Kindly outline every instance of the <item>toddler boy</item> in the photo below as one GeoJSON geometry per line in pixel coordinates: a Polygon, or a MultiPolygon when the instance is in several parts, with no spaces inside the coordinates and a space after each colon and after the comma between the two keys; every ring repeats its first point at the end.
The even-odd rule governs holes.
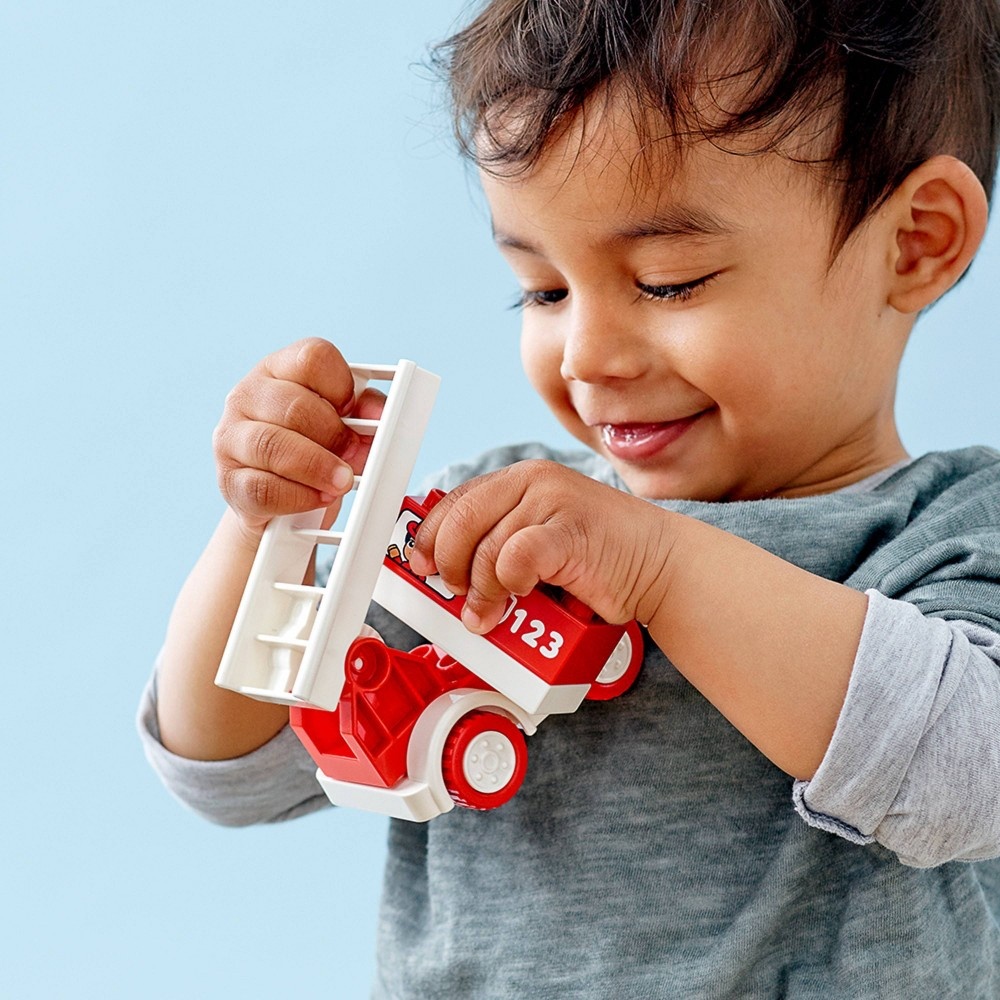
{"type": "MultiPolygon", "coordinates": [[[[532,768],[516,799],[493,813],[457,809],[425,826],[393,821],[380,928],[378,997],[971,997],[1000,996],[1000,453],[982,446],[910,459],[894,426],[894,392],[900,359],[916,316],[962,277],[984,234],[1000,129],[1000,8],[994,0],[913,3],[496,0],[437,53],[452,86],[459,137],[480,168],[497,243],[522,286],[524,366],[533,385],[586,452],[515,446],[448,469],[436,484],[451,491],[420,526],[409,563],[466,596],[466,626],[481,633],[497,623],[506,599],[544,581],[566,588],[611,622],[637,619],[648,629],[644,672],[630,694],[552,721],[531,738],[532,768]]],[[[292,816],[324,804],[281,706],[255,704],[211,683],[261,530],[273,515],[335,503],[364,462],[364,444],[340,419],[379,412],[377,393],[354,399],[352,377],[336,347],[313,339],[268,356],[230,395],[214,441],[227,514],[180,596],[142,717],[152,761],[188,803],[220,822],[244,823],[292,816]]],[[[418,639],[375,606],[370,620],[392,645],[414,646],[418,639]]]]}

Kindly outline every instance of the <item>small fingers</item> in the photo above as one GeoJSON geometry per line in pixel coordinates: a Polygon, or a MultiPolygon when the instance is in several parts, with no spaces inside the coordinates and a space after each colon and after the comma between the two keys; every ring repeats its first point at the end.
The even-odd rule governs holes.
{"type": "MultiPolygon", "coordinates": [[[[374,434],[374,427],[356,428],[349,429],[353,439],[350,447],[338,452],[351,466],[358,475],[363,471],[371,447],[374,434]]],[[[377,390],[366,388],[357,398],[355,406],[347,420],[376,421],[380,420],[386,399],[385,395],[377,390]]]]}
{"type": "Polygon", "coordinates": [[[568,587],[573,582],[566,573],[573,559],[574,540],[564,521],[553,519],[541,524],[529,524],[507,539],[497,556],[495,570],[498,581],[513,594],[522,595],[528,593],[542,581],[568,587]]]}
{"type": "Polygon", "coordinates": [[[415,572],[426,575],[437,571],[451,591],[466,596],[463,618],[469,630],[482,633],[494,628],[502,616],[510,595],[526,595],[541,581],[563,587],[590,603],[601,597],[599,583],[607,575],[607,567],[592,553],[605,527],[593,524],[586,494],[587,489],[605,489],[577,474],[546,461],[527,461],[475,478],[449,492],[429,513],[419,529],[410,562],[415,572]]]}
{"type": "Polygon", "coordinates": [[[328,450],[341,452],[354,442],[355,435],[347,429],[333,405],[328,401],[300,384],[262,377],[248,388],[248,397],[242,401],[241,409],[245,418],[282,426],[309,438],[328,450]]]}
{"type": "Polygon", "coordinates": [[[463,499],[462,493],[455,489],[434,507],[418,528],[413,557],[418,558],[413,568],[420,573],[437,571],[450,590],[458,594],[465,594],[469,588],[472,559],[492,524],[478,516],[475,505],[463,499]]]}
{"type": "Polygon", "coordinates": [[[418,530],[415,549],[409,560],[416,573],[427,574],[436,571],[451,591],[466,595],[463,619],[469,630],[480,633],[488,631],[499,621],[510,593],[526,594],[539,579],[529,571],[525,573],[517,560],[518,571],[508,579],[498,572],[502,552],[509,545],[519,551],[518,535],[537,514],[521,502],[524,498],[524,482],[501,471],[473,480],[453,490],[433,508],[418,530]]]}
{"type": "Polygon", "coordinates": [[[504,611],[508,597],[512,594],[522,595],[528,593],[538,581],[538,577],[531,578],[522,574],[515,584],[502,573],[500,563],[503,553],[509,545],[518,545],[516,540],[525,529],[517,530],[521,523],[514,513],[502,520],[478,542],[471,554],[471,560],[468,564],[467,583],[464,590],[466,598],[462,616],[467,628],[474,632],[483,633],[490,631],[498,622],[504,611]]]}
{"type": "Polygon", "coordinates": [[[262,525],[275,516],[300,512],[338,504],[337,497],[285,479],[273,473],[257,469],[239,467],[219,472],[220,487],[230,506],[248,523],[262,525]]]}
{"type": "Polygon", "coordinates": [[[223,415],[213,437],[219,483],[227,503],[245,518],[258,519],[326,505],[349,490],[361,471],[370,448],[370,435],[356,432],[344,423],[346,414],[376,420],[381,411],[383,396],[373,390],[366,390],[355,401],[355,379],[339,351],[327,341],[313,338],[292,344],[263,359],[228,395],[223,415]]]}
{"type": "Polygon", "coordinates": [[[359,436],[345,426],[341,417],[355,407],[353,375],[337,350],[326,341],[311,340],[298,342],[266,358],[234,388],[227,398],[221,426],[249,420],[286,427],[341,455],[350,462],[359,446],[359,436]]]}
{"type": "Polygon", "coordinates": [[[218,460],[220,486],[227,503],[239,510],[245,508],[258,509],[264,497],[281,498],[272,513],[288,513],[287,489],[273,485],[270,476],[309,492],[295,491],[301,504],[307,495],[315,502],[296,509],[309,509],[330,501],[326,498],[342,495],[352,487],[355,473],[349,465],[315,442],[291,430],[274,424],[245,420],[227,427],[217,443],[217,452],[224,453],[218,460]]]}
{"type": "Polygon", "coordinates": [[[354,404],[355,384],[351,370],[340,351],[331,343],[320,338],[308,338],[296,342],[266,357],[255,370],[273,379],[297,383],[331,404],[340,415],[350,412],[354,404]]]}
{"type": "Polygon", "coordinates": [[[421,523],[414,541],[414,547],[410,557],[410,564],[414,571],[421,575],[429,575],[440,572],[437,562],[437,545],[441,527],[453,506],[464,492],[470,488],[470,482],[452,489],[433,507],[421,523]]]}
{"type": "Polygon", "coordinates": [[[480,633],[488,632],[498,624],[504,612],[509,595],[527,595],[542,581],[562,584],[569,583],[564,572],[571,561],[572,553],[564,527],[557,522],[524,525],[513,531],[500,530],[487,536],[476,552],[471,568],[470,583],[463,612],[463,621],[470,630],[480,633]]]}
{"type": "Polygon", "coordinates": [[[381,416],[386,400],[385,394],[367,386],[358,397],[351,415],[362,419],[373,420],[378,420],[381,416]]]}
{"type": "Polygon", "coordinates": [[[432,508],[418,530],[411,562],[415,571],[422,574],[438,572],[446,584],[456,593],[465,593],[469,586],[472,558],[478,546],[518,505],[523,497],[524,490],[504,469],[474,478],[452,489],[432,508]]]}

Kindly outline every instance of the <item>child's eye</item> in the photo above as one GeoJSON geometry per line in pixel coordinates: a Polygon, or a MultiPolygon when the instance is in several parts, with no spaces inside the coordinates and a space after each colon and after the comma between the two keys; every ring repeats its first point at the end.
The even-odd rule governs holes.
{"type": "Polygon", "coordinates": [[[687,282],[676,284],[651,285],[640,282],[635,283],[639,289],[641,298],[659,301],[685,301],[691,298],[694,293],[704,287],[721,272],[714,272],[687,282]]]}
{"type": "Polygon", "coordinates": [[[520,293],[511,308],[519,309],[531,306],[547,306],[556,304],[566,298],[569,290],[558,288],[533,291],[525,290],[520,293]]]}

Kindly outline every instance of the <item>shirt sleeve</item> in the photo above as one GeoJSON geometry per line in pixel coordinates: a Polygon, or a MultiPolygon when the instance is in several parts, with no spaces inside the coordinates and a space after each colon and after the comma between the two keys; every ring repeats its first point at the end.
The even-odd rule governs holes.
{"type": "Polygon", "coordinates": [[[924,616],[916,606],[869,590],[869,605],[847,695],[828,750],[811,781],[796,781],[792,792],[796,810],[808,824],[862,844],[876,842],[893,851],[906,865],[929,867],[953,860],[975,861],[1000,855],[1000,685],[1000,636],[982,624],[924,616]]]}
{"type": "Polygon", "coordinates": [[[137,718],[137,726],[146,757],[168,790],[185,805],[203,817],[222,825],[237,826],[280,821],[313,812],[329,803],[315,777],[316,766],[288,725],[265,745],[242,757],[218,761],[191,760],[171,753],[161,743],[156,711],[156,675],[155,671],[142,695],[137,718]]]}

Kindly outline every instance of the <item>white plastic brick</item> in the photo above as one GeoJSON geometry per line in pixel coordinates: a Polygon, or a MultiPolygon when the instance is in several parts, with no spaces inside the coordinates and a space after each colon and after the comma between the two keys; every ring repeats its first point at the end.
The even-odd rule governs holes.
{"type": "Polygon", "coordinates": [[[316,778],[330,802],[337,806],[354,808],[416,822],[425,822],[453,808],[455,803],[449,799],[445,804],[437,801],[426,784],[406,778],[391,789],[375,787],[341,780],[327,776],[318,768],[316,778]]]}
{"type": "Polygon", "coordinates": [[[374,598],[377,603],[419,633],[428,638],[525,711],[533,715],[563,714],[575,712],[589,692],[590,684],[551,685],[483,637],[467,630],[461,621],[426,597],[390,569],[381,568],[374,591],[374,598]]]}

